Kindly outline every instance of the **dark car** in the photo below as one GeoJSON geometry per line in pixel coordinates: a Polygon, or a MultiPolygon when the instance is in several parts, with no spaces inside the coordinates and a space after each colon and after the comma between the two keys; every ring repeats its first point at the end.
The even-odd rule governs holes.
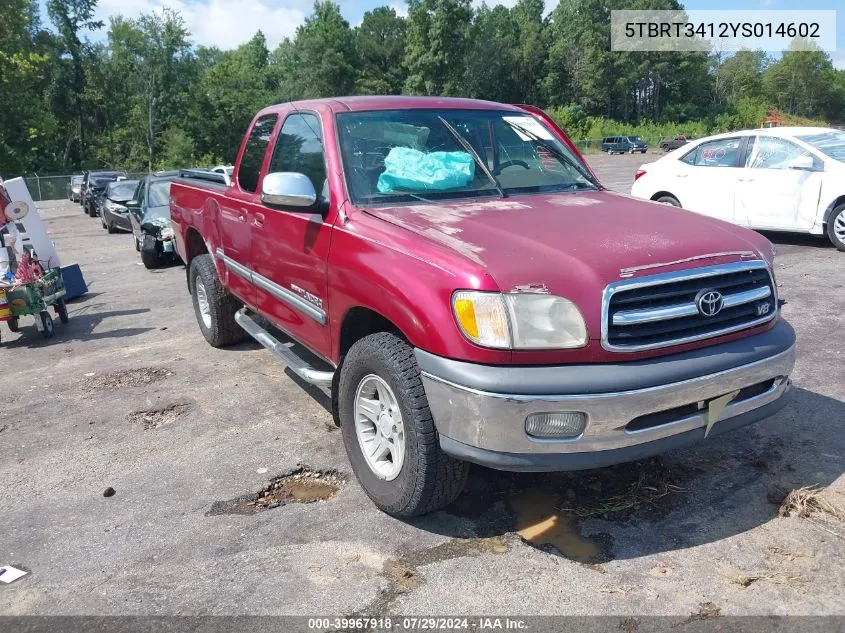
{"type": "Polygon", "coordinates": [[[82,203],[84,211],[91,217],[98,215],[98,198],[103,195],[108,184],[122,178],[126,178],[126,173],[122,171],[90,171],[85,174],[82,193],[82,203]]]}
{"type": "Polygon", "coordinates": [[[136,190],[139,184],[139,180],[119,180],[108,184],[105,194],[100,198],[98,212],[101,217],[103,228],[107,229],[109,233],[115,233],[119,230],[132,231],[127,202],[133,199],[136,190]]]}
{"type": "Polygon", "coordinates": [[[672,151],[685,145],[695,138],[688,135],[679,135],[672,138],[661,139],[660,144],[661,149],[666,152],[672,151]]]}
{"type": "Polygon", "coordinates": [[[70,179],[67,185],[67,195],[69,201],[76,202],[81,202],[82,186],[84,175],[73,175],[70,179]]]}
{"type": "Polygon", "coordinates": [[[601,150],[609,154],[620,153],[630,153],[639,152],[644,154],[648,149],[648,145],[644,140],[637,136],[613,136],[611,137],[603,137],[601,145],[601,150]]]}
{"type": "Polygon", "coordinates": [[[170,216],[170,187],[172,180],[179,176],[178,171],[152,173],[140,181],[133,197],[126,205],[129,209],[129,218],[134,238],[136,250],[140,251],[142,261],[147,269],[152,269],[176,258],[173,240],[174,236],[170,216]]]}

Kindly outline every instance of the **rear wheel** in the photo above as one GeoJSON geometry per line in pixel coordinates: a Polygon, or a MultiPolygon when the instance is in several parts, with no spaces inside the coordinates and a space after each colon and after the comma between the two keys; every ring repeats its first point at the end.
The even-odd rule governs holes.
{"type": "Polygon", "coordinates": [[[62,298],[57,301],[54,307],[56,313],[62,323],[65,324],[69,322],[69,317],[67,308],[65,300],[62,298]]]}
{"type": "Polygon", "coordinates": [[[215,347],[220,347],[242,341],[246,335],[235,320],[235,314],[241,307],[240,303],[220,282],[212,258],[208,253],[196,257],[191,261],[189,275],[191,293],[197,321],[201,331],[208,343],[215,347]]]}
{"type": "Polygon", "coordinates": [[[845,202],[835,208],[827,223],[827,234],[829,239],[838,250],[845,252],[845,202]]]}
{"type": "Polygon", "coordinates": [[[612,149],[607,149],[607,153],[608,155],[612,155],[613,153],[612,149]]]}
{"type": "Polygon", "coordinates": [[[656,202],[669,205],[680,208],[682,207],[680,203],[674,196],[666,194],[668,195],[663,195],[653,200],[656,202]]]}
{"type": "Polygon", "coordinates": [[[441,509],[458,497],[463,490],[469,470],[469,464],[446,455],[440,448],[438,434],[433,421],[412,348],[394,333],[383,332],[364,337],[353,346],[343,362],[338,387],[338,407],[344,445],[354,473],[369,497],[383,511],[396,517],[412,517],[441,509]]]}

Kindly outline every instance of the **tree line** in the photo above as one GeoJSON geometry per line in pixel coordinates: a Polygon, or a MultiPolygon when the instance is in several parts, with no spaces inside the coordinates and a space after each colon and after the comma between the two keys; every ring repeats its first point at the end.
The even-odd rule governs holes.
{"type": "Polygon", "coordinates": [[[95,19],[96,0],[51,0],[47,2],[49,25],[42,23],[37,0],[0,0],[0,154],[0,174],[7,176],[37,172],[68,172],[90,167],[157,168],[233,161],[243,133],[255,111],[270,104],[298,99],[356,94],[410,94],[462,96],[545,106],[575,139],[644,131],[704,133],[759,125],[769,108],[807,119],[841,121],[845,107],[845,71],[835,69],[825,52],[789,51],[776,60],[761,52],[745,51],[729,56],[700,53],[616,53],[610,51],[610,8],[680,9],[676,0],[566,0],[545,16],[543,0],[519,0],[515,6],[473,7],[471,0],[407,0],[407,17],[386,6],[367,11],[359,25],[352,27],[332,0],[319,0],[294,36],[270,51],[262,31],[233,51],[194,45],[181,14],[168,9],[136,16],[117,16],[104,23],[95,19]]]}

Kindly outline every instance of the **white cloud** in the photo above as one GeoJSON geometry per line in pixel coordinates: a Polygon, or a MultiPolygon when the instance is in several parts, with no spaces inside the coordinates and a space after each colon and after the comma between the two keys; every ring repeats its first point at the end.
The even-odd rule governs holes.
{"type": "Polygon", "coordinates": [[[306,2],[296,2],[305,6],[272,6],[261,0],[209,0],[205,2],[193,2],[181,0],[102,0],[98,5],[98,17],[108,23],[108,18],[117,14],[134,19],[141,13],[161,10],[164,6],[176,10],[182,15],[194,43],[198,45],[213,46],[223,49],[232,49],[249,40],[258,30],[262,30],[267,40],[268,48],[273,49],[286,37],[293,37],[298,26],[304,21],[307,9],[310,13],[310,5],[306,2]]]}

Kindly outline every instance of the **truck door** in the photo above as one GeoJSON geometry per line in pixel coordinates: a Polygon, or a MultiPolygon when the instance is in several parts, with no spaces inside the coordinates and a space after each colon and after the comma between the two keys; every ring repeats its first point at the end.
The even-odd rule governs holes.
{"type": "MultiPolygon", "coordinates": [[[[331,346],[327,323],[327,264],[332,228],[319,213],[305,213],[264,206],[255,215],[252,224],[251,267],[256,275],[257,308],[279,327],[317,353],[326,358],[330,358],[331,346]]],[[[308,176],[325,208],[329,199],[321,120],[315,112],[290,111],[285,118],[275,143],[266,172],[297,172],[308,176]]]]}
{"type": "Polygon", "coordinates": [[[262,210],[259,193],[259,182],[267,152],[278,117],[275,113],[257,119],[246,141],[238,166],[233,185],[228,190],[228,195],[219,197],[222,253],[215,253],[216,257],[222,258],[228,277],[228,288],[249,306],[256,307],[256,289],[250,278],[250,269],[252,242],[252,226],[258,213],[262,210]]]}

